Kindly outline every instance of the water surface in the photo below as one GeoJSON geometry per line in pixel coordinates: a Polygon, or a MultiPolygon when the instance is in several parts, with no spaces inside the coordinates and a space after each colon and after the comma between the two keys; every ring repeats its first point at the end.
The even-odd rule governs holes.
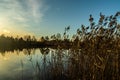
{"type": "Polygon", "coordinates": [[[43,48],[40,48],[36,49],[23,49],[22,51],[18,50],[2,52],[0,54],[0,80],[74,80],[81,80],[86,79],[93,80],[99,80],[104,79],[102,80],[108,79],[112,79],[119,80],[119,74],[118,55],[119,51],[114,51],[116,52],[111,51],[103,52],[97,52],[96,54],[96,51],[91,52],[89,51],[78,49],[75,50],[71,49],[66,50],[64,49],[57,49],[43,48]]]}

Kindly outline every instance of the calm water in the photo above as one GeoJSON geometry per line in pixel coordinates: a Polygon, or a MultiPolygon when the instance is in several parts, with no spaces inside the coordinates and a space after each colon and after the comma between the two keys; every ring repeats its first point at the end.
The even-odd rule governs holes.
{"type": "Polygon", "coordinates": [[[65,69],[67,63],[66,63],[68,55],[67,56],[68,50],[58,50],[43,48],[45,49],[24,49],[23,51],[19,51],[18,49],[18,51],[10,52],[0,53],[0,80],[41,80],[52,79],[51,76],[51,72],[54,76],[52,69],[53,68],[57,66],[55,65],[60,65],[65,69]]]}
{"type": "Polygon", "coordinates": [[[118,59],[118,55],[119,51],[116,51],[115,54],[108,52],[103,53],[103,52],[95,54],[91,52],[88,53],[88,52],[80,50],[71,50],[55,49],[41,48],[39,49],[23,49],[22,51],[16,50],[12,52],[4,52],[0,53],[0,80],[84,80],[82,79],[93,80],[110,79],[119,80],[119,70],[118,59]],[[102,62],[103,61],[105,62],[102,62]]]}

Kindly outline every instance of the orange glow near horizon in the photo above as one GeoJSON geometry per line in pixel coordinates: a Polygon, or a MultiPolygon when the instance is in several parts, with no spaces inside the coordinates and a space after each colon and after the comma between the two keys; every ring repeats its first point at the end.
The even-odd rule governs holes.
{"type": "Polygon", "coordinates": [[[23,37],[25,35],[34,35],[34,33],[26,31],[22,26],[22,25],[9,21],[9,18],[5,17],[1,17],[0,20],[0,35],[4,34],[5,36],[9,36],[18,37],[16,36],[23,37]]]}

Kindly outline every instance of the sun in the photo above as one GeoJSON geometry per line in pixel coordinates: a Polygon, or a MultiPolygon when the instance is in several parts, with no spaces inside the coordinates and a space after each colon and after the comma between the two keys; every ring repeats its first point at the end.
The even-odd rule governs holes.
{"type": "Polygon", "coordinates": [[[5,18],[1,18],[0,21],[0,34],[9,34],[10,32],[9,28],[11,27],[8,27],[9,25],[9,23],[7,19],[5,18]]]}
{"type": "Polygon", "coordinates": [[[1,35],[6,25],[4,19],[0,19],[0,33],[1,35]]]}
{"type": "Polygon", "coordinates": [[[5,29],[3,29],[3,33],[8,34],[10,33],[10,31],[5,29]]]}

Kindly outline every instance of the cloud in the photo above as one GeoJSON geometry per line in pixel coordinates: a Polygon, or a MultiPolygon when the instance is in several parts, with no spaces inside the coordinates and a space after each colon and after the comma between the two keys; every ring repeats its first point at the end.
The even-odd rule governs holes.
{"type": "Polygon", "coordinates": [[[45,10],[46,8],[44,3],[43,0],[0,0],[0,17],[4,18],[6,19],[7,17],[7,21],[8,23],[6,24],[13,24],[18,25],[18,24],[22,26],[29,26],[31,23],[32,21],[32,24],[37,24],[41,22],[44,15],[45,10]]]}
{"type": "Polygon", "coordinates": [[[43,16],[42,12],[41,14],[42,6],[43,6],[41,2],[39,1],[41,0],[34,0],[36,1],[30,0],[28,2],[28,6],[31,7],[31,10],[30,10],[33,18],[36,22],[37,20],[42,18],[43,16]]]}

